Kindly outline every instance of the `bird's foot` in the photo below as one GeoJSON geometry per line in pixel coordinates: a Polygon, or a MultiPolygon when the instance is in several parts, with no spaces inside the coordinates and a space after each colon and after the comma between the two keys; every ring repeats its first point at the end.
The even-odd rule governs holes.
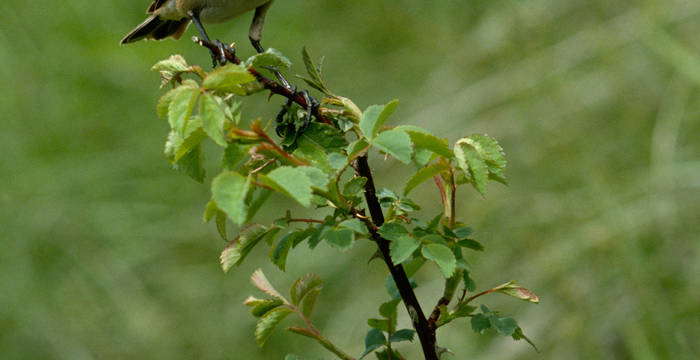
{"type": "Polygon", "coordinates": [[[232,58],[235,57],[235,49],[231,46],[222,42],[216,38],[213,42],[216,46],[217,50],[210,49],[210,53],[212,60],[213,66],[214,68],[218,65],[224,66],[228,62],[227,58],[226,53],[230,53],[232,58]]]}

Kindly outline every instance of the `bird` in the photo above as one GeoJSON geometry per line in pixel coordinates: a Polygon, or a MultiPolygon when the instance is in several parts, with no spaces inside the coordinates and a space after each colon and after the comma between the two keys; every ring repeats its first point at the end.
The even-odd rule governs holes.
{"type": "MultiPolygon", "coordinates": [[[[203,27],[203,23],[216,23],[228,21],[244,13],[255,10],[255,14],[249,30],[249,40],[257,52],[261,53],[266,52],[260,43],[263,31],[265,15],[274,0],[154,0],[147,10],[149,17],[126,35],[119,44],[123,45],[145,39],[152,39],[159,40],[171,37],[177,40],[183,35],[190,22],[194,23],[201,36],[208,42],[212,42],[203,27]]],[[[229,48],[218,40],[213,41],[219,48],[219,54],[211,52],[214,65],[219,61],[222,65],[226,62],[223,53],[223,48],[229,48]]]]}

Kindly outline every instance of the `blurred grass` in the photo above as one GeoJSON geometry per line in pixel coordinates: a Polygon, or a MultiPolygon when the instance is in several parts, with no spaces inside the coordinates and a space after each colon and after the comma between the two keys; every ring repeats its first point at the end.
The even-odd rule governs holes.
{"type": "MultiPolygon", "coordinates": [[[[439,332],[440,345],[450,347],[462,358],[535,359],[694,359],[700,351],[700,260],[700,153],[699,144],[700,5],[691,1],[515,0],[447,2],[358,0],[352,2],[278,1],[269,14],[264,42],[290,56],[301,73],[300,50],[305,44],[315,56],[324,56],[328,83],[334,91],[352,98],[363,107],[397,98],[402,102],[393,121],[421,125],[453,140],[473,132],[486,132],[500,140],[508,155],[510,187],[492,186],[487,200],[464,190],[458,214],[474,227],[487,252],[470,257],[480,289],[514,278],[536,292],[543,301],[538,307],[499,297],[485,299],[490,306],[515,317],[543,354],[506,338],[474,335],[465,321],[452,324],[439,332]]],[[[190,62],[208,65],[208,54],[187,41],[150,42],[118,47],[119,38],[141,20],[146,1],[88,3],[77,0],[48,3],[10,0],[0,14],[0,108],[4,109],[0,126],[0,351],[3,359],[184,358],[281,359],[286,352],[331,357],[306,339],[275,334],[264,349],[257,349],[252,334],[254,323],[241,302],[254,291],[247,278],[267,257],[261,248],[240,268],[225,276],[218,268],[217,257],[223,245],[212,226],[200,223],[209,190],[170,170],[161,152],[167,128],[154,115],[158,78],[148,68],[173,53],[182,53],[190,62]]],[[[327,280],[315,317],[318,326],[342,347],[359,355],[366,326],[361,319],[376,315],[376,306],[385,299],[382,287],[386,271],[379,263],[365,264],[373,248],[363,242],[342,256],[325,246],[313,253],[301,249],[290,256],[287,274],[265,265],[266,274],[283,290],[300,274],[315,271],[327,280]]],[[[222,39],[238,40],[243,56],[252,54],[246,38],[249,15],[228,24],[212,26],[209,32],[222,39]]],[[[379,185],[396,188],[394,176],[411,170],[374,156],[379,185]]],[[[272,117],[280,100],[257,97],[246,103],[244,115],[272,117]]],[[[426,307],[435,302],[440,284],[429,280],[436,270],[418,276],[418,293],[426,307]]],[[[436,196],[428,185],[421,191],[425,205],[436,196]]],[[[403,348],[413,358],[420,357],[416,345],[403,348]]],[[[432,203],[424,212],[433,214],[438,207],[432,203]]]]}

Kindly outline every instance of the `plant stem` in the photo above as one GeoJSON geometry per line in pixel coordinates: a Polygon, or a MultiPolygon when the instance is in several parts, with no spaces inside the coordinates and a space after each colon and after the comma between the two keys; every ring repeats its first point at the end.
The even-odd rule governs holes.
{"type": "Polygon", "coordinates": [[[418,335],[424,355],[426,360],[438,360],[435,331],[429,325],[402,265],[395,265],[391,259],[390,250],[390,242],[379,235],[376,229],[384,223],[384,216],[378,199],[376,195],[376,191],[371,170],[368,163],[367,153],[357,158],[356,168],[357,174],[368,179],[365,185],[365,198],[373,223],[374,227],[368,227],[372,238],[376,243],[391,274],[395,282],[405,306],[412,320],[412,324],[418,335]]]}

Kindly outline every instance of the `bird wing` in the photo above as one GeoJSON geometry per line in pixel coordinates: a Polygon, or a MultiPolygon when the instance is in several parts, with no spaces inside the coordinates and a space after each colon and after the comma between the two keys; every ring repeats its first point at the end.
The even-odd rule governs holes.
{"type": "Polygon", "coordinates": [[[156,10],[162,6],[162,5],[168,1],[169,0],[155,0],[149,7],[147,11],[147,14],[151,14],[156,10]]]}

